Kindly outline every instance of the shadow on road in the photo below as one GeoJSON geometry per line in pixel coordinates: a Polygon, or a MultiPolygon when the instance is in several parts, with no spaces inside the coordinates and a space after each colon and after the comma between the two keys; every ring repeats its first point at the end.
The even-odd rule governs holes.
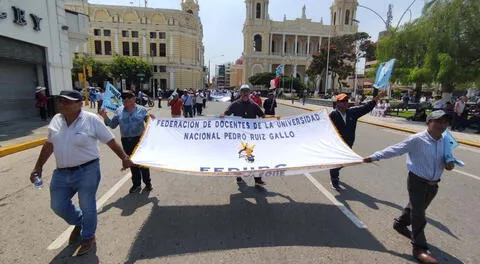
{"type": "Polygon", "coordinates": [[[138,234],[130,249],[126,263],[134,263],[141,260],[150,259],[167,256],[199,252],[245,248],[287,246],[304,246],[354,248],[390,253],[411,260],[411,256],[405,256],[389,251],[365,229],[359,229],[351,222],[333,205],[301,203],[293,201],[290,197],[261,188],[248,186],[243,184],[238,186],[240,192],[230,195],[230,204],[223,205],[185,206],[154,206],[151,213],[138,234]],[[280,197],[286,199],[284,203],[268,203],[267,197],[280,197]]]}
{"type": "Polygon", "coordinates": [[[137,209],[142,207],[150,203],[154,204],[158,204],[159,201],[157,197],[149,197],[149,192],[141,192],[143,193],[128,194],[116,201],[104,206],[98,214],[102,214],[109,210],[113,207],[117,208],[122,209],[121,216],[129,216],[133,214],[137,209]]]}

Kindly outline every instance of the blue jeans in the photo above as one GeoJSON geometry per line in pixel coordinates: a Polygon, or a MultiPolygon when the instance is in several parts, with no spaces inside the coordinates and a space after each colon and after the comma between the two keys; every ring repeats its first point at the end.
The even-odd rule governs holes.
{"type": "Polygon", "coordinates": [[[97,224],[96,194],[101,177],[99,160],[78,169],[56,169],[54,170],[50,186],[51,206],[52,210],[59,216],[65,220],[69,225],[81,226],[81,236],[83,240],[91,238],[95,235],[97,224]],[[79,204],[80,208],[72,204],[72,197],[78,192],[79,204]]]}

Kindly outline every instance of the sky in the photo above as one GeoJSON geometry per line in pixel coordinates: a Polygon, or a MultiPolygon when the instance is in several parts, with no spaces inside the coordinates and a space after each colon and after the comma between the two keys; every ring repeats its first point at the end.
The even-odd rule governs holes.
{"type": "MultiPolygon", "coordinates": [[[[200,7],[200,16],[203,27],[205,52],[204,56],[206,65],[210,59],[212,69],[218,64],[232,62],[241,57],[243,49],[243,37],[242,30],[246,15],[245,0],[198,0],[200,7]]],[[[323,17],[323,24],[330,24],[330,10],[333,0],[269,0],[269,11],[270,19],[282,22],[285,14],[289,21],[302,16],[302,6],[306,5],[306,17],[317,23],[323,17]]],[[[414,3],[411,8],[411,20],[419,16],[426,0],[358,0],[359,4],[373,9],[386,20],[389,3],[393,5],[393,21],[392,26],[396,26],[402,14],[413,1],[414,3]]],[[[359,22],[359,31],[367,32],[376,41],[379,32],[385,29],[385,25],[380,18],[371,11],[358,6],[356,18],[359,22]]],[[[148,0],[147,7],[156,8],[181,9],[181,0],[148,0]]],[[[113,5],[139,6],[139,0],[89,0],[89,3],[113,5]]],[[[410,20],[410,12],[407,12],[403,18],[401,24],[410,20]]],[[[145,0],[140,0],[142,7],[145,0]]]]}

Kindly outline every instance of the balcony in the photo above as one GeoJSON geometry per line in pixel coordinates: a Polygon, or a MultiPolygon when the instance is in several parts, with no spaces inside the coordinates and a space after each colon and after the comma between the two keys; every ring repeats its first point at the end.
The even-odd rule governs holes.
{"type": "Polygon", "coordinates": [[[88,41],[89,35],[89,18],[87,15],[68,10],[65,10],[66,14],[67,25],[61,28],[68,31],[68,35],[70,42],[70,46],[72,50],[82,45],[88,41]]]}

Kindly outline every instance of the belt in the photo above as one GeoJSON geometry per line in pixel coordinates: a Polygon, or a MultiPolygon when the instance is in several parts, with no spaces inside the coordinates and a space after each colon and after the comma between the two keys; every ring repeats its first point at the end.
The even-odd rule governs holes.
{"type": "Polygon", "coordinates": [[[99,160],[98,158],[93,160],[92,160],[77,166],[62,168],[57,168],[60,170],[67,170],[74,171],[80,169],[89,165],[99,160]]]}
{"type": "Polygon", "coordinates": [[[439,180],[435,181],[431,181],[421,177],[417,175],[412,172],[409,172],[409,176],[411,176],[421,181],[430,185],[436,185],[441,181],[439,180]]]}

